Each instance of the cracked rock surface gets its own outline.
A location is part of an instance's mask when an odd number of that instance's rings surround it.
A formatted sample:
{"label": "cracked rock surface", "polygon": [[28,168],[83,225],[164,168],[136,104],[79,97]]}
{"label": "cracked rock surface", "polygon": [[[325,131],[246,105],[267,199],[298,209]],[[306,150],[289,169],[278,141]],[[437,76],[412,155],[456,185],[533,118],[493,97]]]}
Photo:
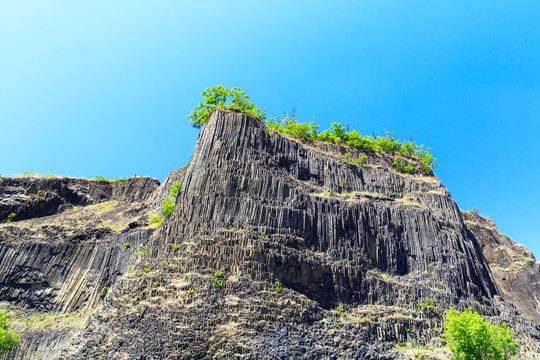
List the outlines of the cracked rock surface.
{"label": "cracked rock surface", "polygon": [[[531,358],[539,353],[539,264],[526,248],[499,234],[488,220],[461,212],[447,190],[435,176],[400,174],[392,169],[393,155],[348,149],[338,145],[298,141],[269,130],[262,122],[241,112],[217,110],[202,129],[188,166],[171,172],[163,184],[148,178],[135,178],[109,183],[75,179],[0,179],[0,215],[6,217],[17,210],[16,222],[0,225],[0,305],[24,333],[21,343],[6,359],[192,359],[402,359],[421,356],[434,359],[450,359],[439,338],[445,310],[451,306],[461,309],[471,306],[491,321],[511,324],[521,341],[521,358]],[[159,227],[151,221],[177,180],[182,184],[172,216]],[[367,164],[357,165],[343,160],[345,152],[353,159],[367,155]],[[424,300],[434,300],[436,307],[420,307]],[[397,341],[407,346],[395,348]]]}

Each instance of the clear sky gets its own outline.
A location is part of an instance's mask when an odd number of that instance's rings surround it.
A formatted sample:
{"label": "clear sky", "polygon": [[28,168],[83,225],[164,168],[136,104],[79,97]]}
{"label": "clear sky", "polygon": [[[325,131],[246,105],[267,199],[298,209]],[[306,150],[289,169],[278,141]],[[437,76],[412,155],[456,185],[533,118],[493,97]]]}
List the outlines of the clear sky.
{"label": "clear sky", "polygon": [[181,1],[177,0],[147,1],[50,1],[0,0],[0,173],[6,176],[29,171],[44,174],[116,178],[144,174],[164,180],[169,171],[187,164],[198,134],[185,117],[201,99],[200,92],[211,85],[237,86],[248,91],[255,105],[266,108],[269,115],[278,115],[296,106],[298,119],[309,121],[315,116],[322,130],[335,121],[352,125],[364,134],[381,134],[390,129],[402,140],[412,139],[432,147],[440,167],[435,171],[462,209],[479,208],[481,214],[492,218],[502,232],[532,249],[540,257],[539,211],[540,159],[540,1],[477,0],[353,1]]}

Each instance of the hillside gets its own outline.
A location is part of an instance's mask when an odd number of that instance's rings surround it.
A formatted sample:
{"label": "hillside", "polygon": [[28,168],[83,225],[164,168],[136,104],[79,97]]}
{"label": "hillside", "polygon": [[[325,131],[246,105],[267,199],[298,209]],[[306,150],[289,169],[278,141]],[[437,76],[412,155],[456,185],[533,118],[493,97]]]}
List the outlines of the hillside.
{"label": "hillside", "polygon": [[[15,213],[11,223],[0,224],[0,309],[7,311],[13,323],[24,332],[19,345],[5,359],[366,359],[449,358],[439,339],[444,312],[450,305],[461,310],[470,306],[493,322],[507,322],[521,341],[520,359],[540,357],[540,265],[527,249],[500,234],[488,219],[462,212],[447,190],[434,175],[400,173],[392,167],[393,156],[380,152],[355,150],[332,144],[297,140],[269,129],[260,121],[242,112],[217,110],[202,129],[188,166],[172,172],[163,184],[151,178],[133,178],[111,182],[78,179],[2,178],[0,190],[0,219]],[[150,219],[159,214],[161,206],[176,181],[182,183],[171,216],[160,227]],[[435,301],[436,307],[421,307],[425,300]],[[368,156],[363,165],[348,160]]]}

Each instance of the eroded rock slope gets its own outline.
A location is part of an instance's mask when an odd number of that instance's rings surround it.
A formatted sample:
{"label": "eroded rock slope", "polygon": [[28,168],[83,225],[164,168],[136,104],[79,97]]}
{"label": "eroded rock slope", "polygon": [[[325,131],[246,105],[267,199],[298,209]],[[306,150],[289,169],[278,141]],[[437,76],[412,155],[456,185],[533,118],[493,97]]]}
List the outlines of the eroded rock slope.
{"label": "eroded rock slope", "polygon": [[[0,283],[5,308],[15,317],[32,319],[50,310],[58,326],[47,327],[29,326],[18,349],[9,358],[34,358],[43,353],[52,358],[161,359],[289,359],[403,359],[421,352],[433,358],[448,358],[444,350],[418,350],[415,345],[439,347],[443,311],[450,306],[462,309],[471,306],[492,320],[512,323],[522,341],[521,355],[529,358],[538,352],[538,288],[510,285],[497,269],[498,252],[505,251],[513,258],[530,258],[507,238],[482,233],[458,207],[437,177],[400,174],[391,168],[392,156],[374,152],[362,152],[322,143],[302,143],[272,131],[256,119],[239,112],[221,110],[214,112],[201,132],[188,167],[172,172],[163,184],[139,179],[127,179],[123,184],[99,185],[101,199],[88,201],[83,208],[53,210],[50,216],[0,226],[0,270],[7,270]],[[149,221],[176,181],[183,183],[172,216],[159,229]],[[516,269],[517,278],[538,279],[537,263],[532,258],[526,276]],[[360,166],[347,160],[367,155],[368,163]],[[397,341],[410,344],[398,351],[393,347]],[[420,307],[425,300],[435,301],[436,307]],[[106,296],[99,295],[105,285],[110,289]]]}

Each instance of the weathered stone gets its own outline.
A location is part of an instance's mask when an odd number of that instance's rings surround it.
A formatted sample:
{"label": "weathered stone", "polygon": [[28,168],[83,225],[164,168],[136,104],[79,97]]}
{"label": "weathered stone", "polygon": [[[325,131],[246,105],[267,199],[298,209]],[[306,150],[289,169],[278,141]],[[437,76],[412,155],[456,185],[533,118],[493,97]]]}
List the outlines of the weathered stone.
{"label": "weathered stone", "polygon": [[85,206],[111,200],[116,200],[129,203],[145,201],[154,196],[155,191],[160,185],[158,180],[146,177],[122,179],[114,182],[69,178],[59,178],[23,177],[21,178],[2,178],[0,188],[0,222],[5,222],[10,214],[15,214],[11,221],[18,221],[56,214],[72,206]]}
{"label": "weathered stone", "polygon": [[[11,184],[0,196],[6,214],[16,205],[28,209],[28,220],[0,226],[0,300],[8,300],[10,315],[55,310],[56,316],[76,314],[86,323],[80,329],[59,320],[59,331],[29,326],[18,348],[5,358],[30,359],[38,353],[52,359],[106,358],[111,359],[407,359],[407,354],[393,349],[396,341],[439,347],[444,310],[450,305],[461,309],[471,306],[494,322],[507,321],[516,331],[526,358],[539,353],[538,313],[540,288],[523,286],[524,280],[538,282],[538,265],[523,248],[491,230],[482,232],[488,225],[461,212],[437,177],[400,174],[392,169],[393,155],[376,152],[362,152],[331,144],[300,142],[269,130],[258,120],[240,112],[221,110],[214,112],[200,134],[188,167],[171,172],[163,184],[149,178],[120,180],[94,189],[90,182],[74,182],[88,198],[84,203],[50,195],[65,205],[87,205],[67,212],[51,200],[51,213],[30,209],[40,203],[29,200],[30,194],[58,192],[57,186],[49,192],[42,183]],[[157,232],[147,217],[156,213],[176,181],[183,183],[172,215]],[[368,156],[367,165],[355,165],[343,160],[345,152],[353,158]],[[515,264],[515,274],[506,279],[502,269],[509,258]],[[434,300],[437,306],[421,308],[423,300]],[[100,293],[105,285],[111,290],[102,300]]]}
{"label": "weathered stone", "polygon": [[494,223],[488,218],[466,212],[461,212],[467,226],[477,239],[479,243],[497,284],[504,297],[513,302],[521,312],[540,327],[540,264],[529,249],[500,233]]}

